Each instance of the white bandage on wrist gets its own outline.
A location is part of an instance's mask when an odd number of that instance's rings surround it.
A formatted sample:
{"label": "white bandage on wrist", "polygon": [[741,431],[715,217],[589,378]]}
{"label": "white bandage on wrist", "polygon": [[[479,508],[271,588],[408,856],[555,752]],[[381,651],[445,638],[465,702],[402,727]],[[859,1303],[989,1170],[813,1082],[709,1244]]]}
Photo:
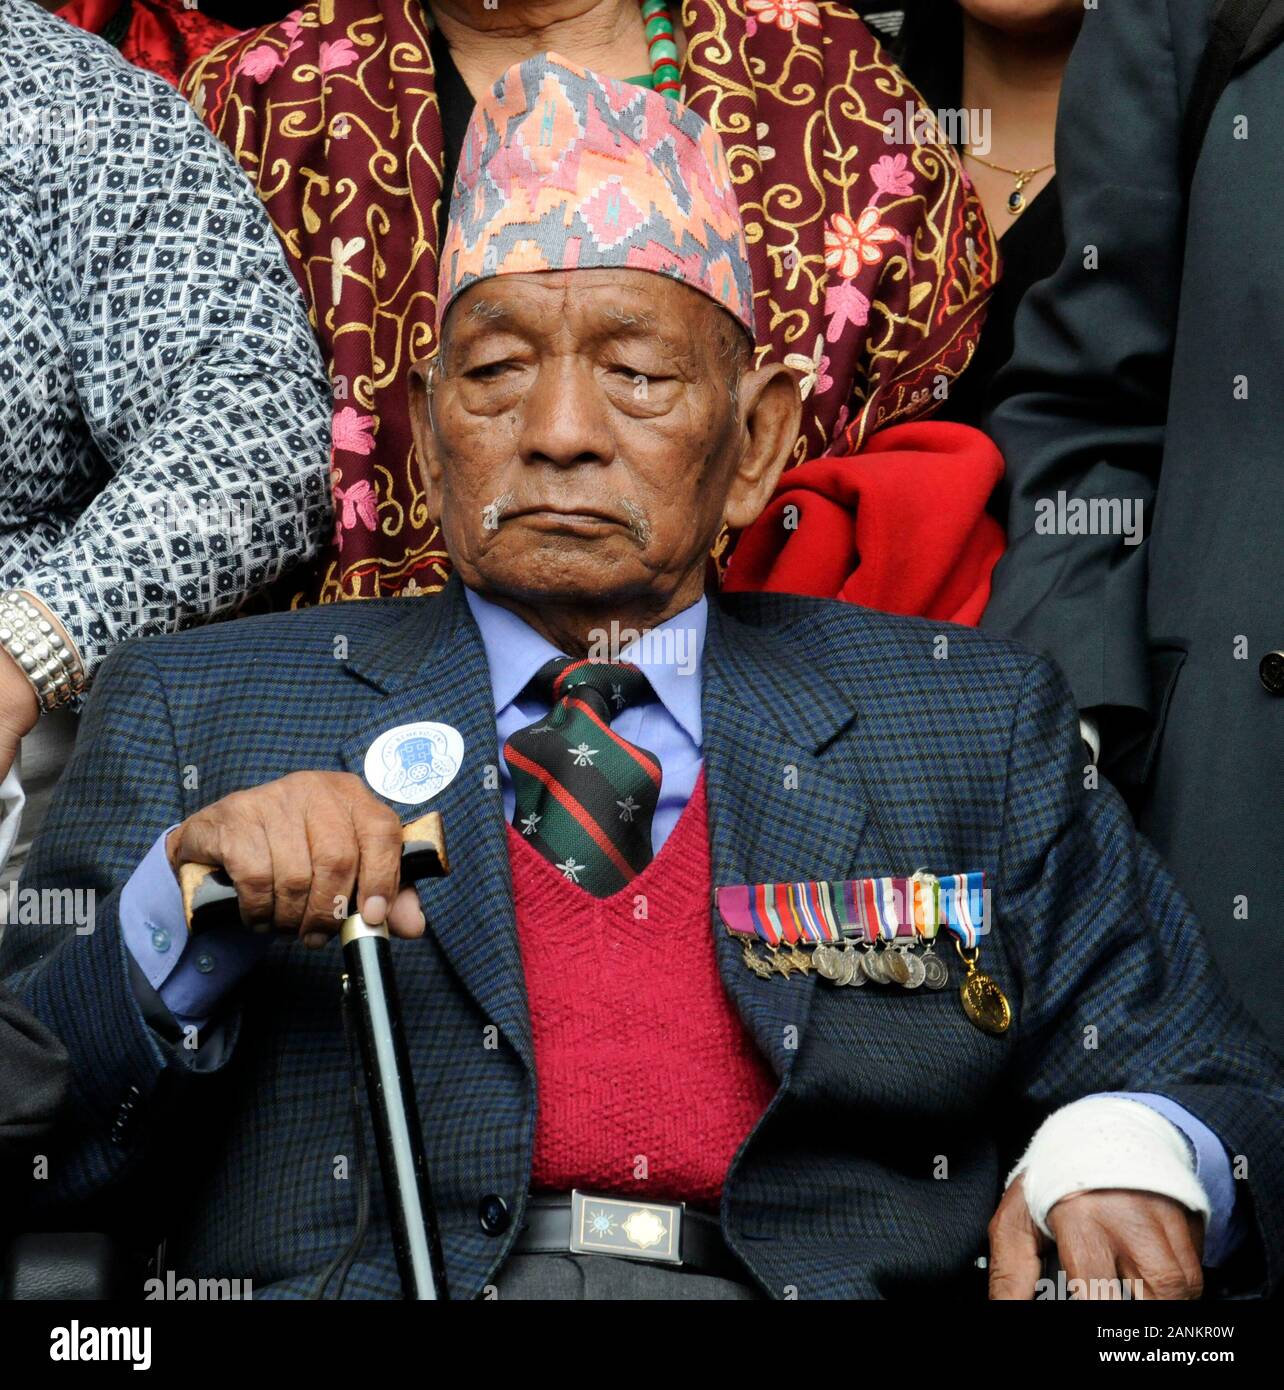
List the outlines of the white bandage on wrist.
{"label": "white bandage on wrist", "polygon": [[1103,1189],[1141,1190],[1169,1197],[1208,1220],[1211,1208],[1206,1194],[1195,1173],[1194,1159],[1185,1136],[1169,1120],[1141,1102],[1109,1096],[1090,1096],[1055,1111],[1038,1129],[1024,1155],[1007,1179],[1007,1186],[1021,1176],[1027,1206],[1036,1225],[1045,1236],[1052,1236],[1045,1219],[1056,1202],[1073,1193]]}

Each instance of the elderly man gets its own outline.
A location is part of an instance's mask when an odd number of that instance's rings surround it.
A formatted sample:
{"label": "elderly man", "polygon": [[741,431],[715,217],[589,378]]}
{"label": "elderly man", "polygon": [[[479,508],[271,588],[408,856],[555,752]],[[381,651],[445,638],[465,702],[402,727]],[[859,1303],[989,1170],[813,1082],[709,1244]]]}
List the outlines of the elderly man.
{"label": "elderly man", "polygon": [[[32,869],[33,886],[98,890],[97,929],[84,935],[10,931],[11,988],[65,1039],[74,1071],[74,1117],[37,1200],[62,1204],[142,1189],[181,1274],[249,1278],[264,1297],[391,1297],[397,1288],[385,1208],[363,1230],[367,1170],[349,1112],[348,1056],[338,1014],[336,924],[352,904],[391,930],[451,1291],[455,1297],[854,1297],[966,1292],[990,1235],[992,1295],[1032,1298],[1051,1244],[1071,1279],[1131,1282],[1148,1296],[1191,1297],[1201,1288],[1201,1258],[1226,1288],[1251,1294],[1279,1277],[1281,1089],[1261,1040],[1222,994],[1193,920],[1112,792],[1082,788],[1073,705],[1054,669],[1002,641],[816,599],[704,596],[707,547],[722,524],[745,525],[768,499],[797,432],[798,385],[783,366],[749,367],[750,289],[738,213],[716,138],[691,111],[548,55],[513,68],[478,107],[464,148],[442,275],[443,350],[414,388],[426,493],[457,570],[444,595],[283,614],[132,646],[109,659]],[[176,872],[188,861],[223,866],[252,925],[187,939]],[[429,803],[445,817],[452,870],[446,878],[399,883],[400,825]],[[988,915],[961,888],[986,874]]]}

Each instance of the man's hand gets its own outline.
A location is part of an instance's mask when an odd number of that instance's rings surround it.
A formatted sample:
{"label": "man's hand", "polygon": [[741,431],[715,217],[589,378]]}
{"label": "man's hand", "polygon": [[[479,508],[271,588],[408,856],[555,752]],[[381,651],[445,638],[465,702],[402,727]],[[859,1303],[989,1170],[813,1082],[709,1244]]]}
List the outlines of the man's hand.
{"label": "man's hand", "polygon": [[[1089,1298],[1121,1296],[1120,1280],[1140,1280],[1145,1299],[1196,1300],[1202,1292],[1203,1220],[1174,1200],[1152,1193],[1128,1190],[1097,1190],[1073,1194],[1058,1201],[1045,1218],[1054,1235],[1058,1258],[1069,1280],[1082,1280]],[[1035,1296],[1046,1240],[1031,1218],[1019,1178],[1007,1190],[989,1225],[990,1249],[989,1297],[996,1300],[1029,1300]]]}
{"label": "man's hand", "polygon": [[236,887],[242,916],[248,924],[301,936],[307,946],[322,946],[340,929],[355,891],[357,908],[372,926],[387,921],[392,934],[409,939],[421,935],[426,923],[414,887],[400,888],[401,824],[396,814],[371,793],[359,776],[335,772],[298,772],[256,788],[236,792],[196,813],[171,832],[165,849],[174,872],[186,861],[222,866]]}
{"label": "man's hand", "polygon": [[0,779],[7,775],[15,760],[21,739],[35,726],[39,716],[39,704],[33,687],[11,655],[0,647]]}

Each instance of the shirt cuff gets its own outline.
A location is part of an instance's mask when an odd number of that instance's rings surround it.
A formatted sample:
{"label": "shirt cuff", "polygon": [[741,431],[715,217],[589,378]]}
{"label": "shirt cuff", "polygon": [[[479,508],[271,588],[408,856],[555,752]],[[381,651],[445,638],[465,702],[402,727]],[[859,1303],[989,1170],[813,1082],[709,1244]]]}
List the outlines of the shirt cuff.
{"label": "shirt cuff", "polygon": [[1235,1219],[1237,1196],[1230,1159],[1223,1144],[1211,1129],[1179,1104],[1156,1093],[1108,1093],[1144,1104],[1170,1121],[1186,1138],[1193,1154],[1196,1176],[1208,1197],[1210,1212],[1206,1227],[1202,1265],[1215,1269],[1228,1260],[1240,1242],[1243,1230]]}
{"label": "shirt cuff", "polygon": [[166,855],[166,841],[172,825],[157,840],[121,890],[119,914],[122,935],[128,950],[148,981],[180,1026],[201,1026],[216,1010],[228,993],[265,955],[271,940],[270,933],[256,933],[240,926],[217,928],[193,940],[188,938],[179,885]]}

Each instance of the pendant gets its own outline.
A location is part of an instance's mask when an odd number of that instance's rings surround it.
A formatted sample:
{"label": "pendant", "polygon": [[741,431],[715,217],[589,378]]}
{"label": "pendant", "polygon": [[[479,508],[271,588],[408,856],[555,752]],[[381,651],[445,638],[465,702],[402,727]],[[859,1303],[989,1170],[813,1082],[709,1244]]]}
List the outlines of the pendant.
{"label": "pendant", "polygon": [[1023,173],[1016,176],[1015,185],[1007,201],[1007,208],[1010,215],[1016,217],[1025,209],[1026,203],[1023,190],[1030,176]]}
{"label": "pendant", "polygon": [[993,1036],[1001,1036],[1009,1029],[1011,1021],[1011,1009],[1004,993],[993,979],[975,968],[979,949],[969,958],[955,941],[968,972],[959,990],[964,1013],[975,1027]]}

